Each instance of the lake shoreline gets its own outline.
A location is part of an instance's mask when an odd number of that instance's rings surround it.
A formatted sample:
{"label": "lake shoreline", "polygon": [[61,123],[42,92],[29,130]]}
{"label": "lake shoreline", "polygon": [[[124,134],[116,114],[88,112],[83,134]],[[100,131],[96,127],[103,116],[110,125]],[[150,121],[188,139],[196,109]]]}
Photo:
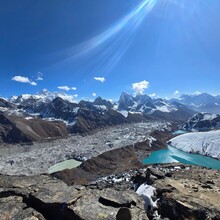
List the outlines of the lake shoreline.
{"label": "lake shoreline", "polygon": [[189,165],[193,165],[210,168],[213,169],[220,170],[220,160],[207,156],[206,156],[199,154],[189,153],[181,150],[167,144],[167,148],[162,150],[154,151],[149,157],[145,158],[142,162],[145,164],[157,164],[176,163],[181,163]]}

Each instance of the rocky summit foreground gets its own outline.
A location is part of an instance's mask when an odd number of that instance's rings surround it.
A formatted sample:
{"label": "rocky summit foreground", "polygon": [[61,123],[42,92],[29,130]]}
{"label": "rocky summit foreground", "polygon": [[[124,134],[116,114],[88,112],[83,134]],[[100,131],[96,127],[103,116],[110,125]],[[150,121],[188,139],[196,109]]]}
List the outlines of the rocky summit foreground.
{"label": "rocky summit foreground", "polygon": [[[48,175],[39,175],[30,177],[24,176],[12,176],[0,175],[0,220],[12,219],[41,220],[45,219],[58,220],[66,220],[70,219],[89,220],[106,219],[111,220],[115,219],[119,220],[160,219],[180,220],[185,219],[196,219],[200,220],[207,219],[220,219],[220,208],[219,204],[220,198],[220,171],[203,168],[180,165],[165,165],[149,166],[115,175],[101,178],[84,186],[80,185],[76,185],[68,186],[63,182]],[[137,195],[132,187],[132,182],[138,184],[146,183],[155,187],[156,191],[153,201],[157,200],[157,211],[159,215],[155,216],[151,211],[145,210],[143,197]]]}

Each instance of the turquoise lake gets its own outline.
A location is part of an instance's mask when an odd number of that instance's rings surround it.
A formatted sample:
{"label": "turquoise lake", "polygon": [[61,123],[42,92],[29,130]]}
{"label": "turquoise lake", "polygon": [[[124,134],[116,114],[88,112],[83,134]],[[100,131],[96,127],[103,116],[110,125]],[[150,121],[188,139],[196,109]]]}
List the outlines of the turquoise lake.
{"label": "turquoise lake", "polygon": [[172,163],[179,162],[190,165],[195,165],[202,166],[213,169],[220,170],[220,161],[209,157],[195,154],[187,153],[170,146],[167,147],[169,148],[153,152],[149,157],[144,159],[143,162],[145,164],[167,163]]}
{"label": "turquoise lake", "polygon": [[184,130],[177,130],[172,133],[174,135],[178,135],[188,133],[188,131]]}

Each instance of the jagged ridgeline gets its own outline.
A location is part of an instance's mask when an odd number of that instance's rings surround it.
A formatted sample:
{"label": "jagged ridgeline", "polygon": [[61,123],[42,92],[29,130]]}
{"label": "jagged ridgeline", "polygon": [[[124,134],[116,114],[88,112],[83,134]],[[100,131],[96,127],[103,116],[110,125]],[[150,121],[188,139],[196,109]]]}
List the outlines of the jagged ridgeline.
{"label": "jagged ridgeline", "polygon": [[[74,97],[60,93],[52,93],[46,90],[45,90],[34,95],[23,95],[16,97],[12,97],[8,100],[4,99],[0,99],[1,115],[1,141],[10,143],[38,141],[49,137],[54,138],[67,136],[70,133],[79,133],[90,132],[96,129],[119,124],[128,123],[147,121],[152,120],[181,121],[185,120],[195,113],[182,104],[175,101],[170,102],[163,99],[153,99],[146,95],[141,95],[133,96],[126,93],[121,94],[119,101],[112,102],[99,97],[92,101],[85,101],[83,100],[76,102]],[[11,132],[16,132],[16,138],[11,137]]]}

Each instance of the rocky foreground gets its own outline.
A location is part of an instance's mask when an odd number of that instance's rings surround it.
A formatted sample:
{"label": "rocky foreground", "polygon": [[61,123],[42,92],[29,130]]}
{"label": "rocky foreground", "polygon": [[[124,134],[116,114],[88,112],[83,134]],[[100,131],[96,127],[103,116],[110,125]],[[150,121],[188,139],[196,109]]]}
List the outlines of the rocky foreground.
{"label": "rocky foreground", "polygon": [[[220,219],[220,208],[219,204],[220,198],[220,172],[213,170],[197,167],[185,166],[181,165],[161,165],[144,167],[115,175],[100,178],[85,185],[67,185],[62,181],[47,175],[39,175],[30,177],[26,176],[12,176],[0,175],[0,220],[12,219],[41,220],[45,219],[58,220],[74,219],[78,220],[116,219],[120,220],[137,219],[169,219],[173,220],[184,219],[196,219],[200,220],[205,219]],[[143,198],[136,193],[133,186],[137,187],[143,183],[146,183],[155,187],[156,191],[152,201],[157,200],[157,210],[146,209]]]}

